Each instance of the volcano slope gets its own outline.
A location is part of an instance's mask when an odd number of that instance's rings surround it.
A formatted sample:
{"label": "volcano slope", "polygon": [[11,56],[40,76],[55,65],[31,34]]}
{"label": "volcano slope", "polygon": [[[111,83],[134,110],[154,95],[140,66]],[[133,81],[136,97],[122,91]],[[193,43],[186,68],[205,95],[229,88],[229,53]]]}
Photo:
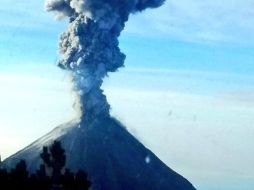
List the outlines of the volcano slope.
{"label": "volcano slope", "polygon": [[2,164],[7,168],[12,168],[21,159],[27,160],[28,169],[31,173],[36,171],[41,163],[40,154],[43,146],[47,146],[56,140],[61,142],[66,152],[67,160],[66,166],[73,171],[80,169],[86,171],[92,182],[92,189],[97,190],[195,190],[191,183],[168,167],[154,154],[133,137],[118,121],[112,118],[109,118],[98,121],[80,124],[76,120],[59,126],[49,133],[36,141],[27,147],[8,158]]}

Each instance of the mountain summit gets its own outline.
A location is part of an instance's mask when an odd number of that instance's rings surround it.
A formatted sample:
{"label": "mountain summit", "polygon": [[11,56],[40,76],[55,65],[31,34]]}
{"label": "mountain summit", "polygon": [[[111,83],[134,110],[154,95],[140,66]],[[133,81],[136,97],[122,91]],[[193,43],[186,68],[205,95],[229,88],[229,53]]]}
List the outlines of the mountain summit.
{"label": "mountain summit", "polygon": [[48,146],[55,140],[60,141],[65,149],[67,158],[67,167],[74,171],[81,169],[85,170],[90,177],[93,185],[91,189],[98,190],[195,190],[191,183],[168,167],[148,149],[137,140],[116,120],[111,118],[108,118],[103,120],[80,124],[79,122],[73,121],[60,126],[22,150],[18,152],[4,161],[3,165],[9,168],[13,167],[21,158],[27,161],[29,171],[34,172],[42,162],[39,156],[43,146]]}

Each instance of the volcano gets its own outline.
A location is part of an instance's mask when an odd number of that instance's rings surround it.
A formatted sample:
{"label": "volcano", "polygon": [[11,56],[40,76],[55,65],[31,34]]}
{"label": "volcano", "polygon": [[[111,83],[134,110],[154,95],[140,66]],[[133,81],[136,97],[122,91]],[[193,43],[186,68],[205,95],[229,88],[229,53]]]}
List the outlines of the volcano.
{"label": "volcano", "polygon": [[169,168],[149,150],[131,135],[121,123],[110,117],[110,106],[101,88],[104,78],[111,72],[116,72],[119,68],[123,67],[126,56],[120,49],[118,39],[121,34],[130,15],[152,8],[157,8],[163,5],[164,0],[46,0],[45,5],[46,10],[54,14],[57,18],[68,19],[68,25],[66,30],[61,34],[59,44],[60,59],[58,63],[59,67],[70,73],[73,85],[73,89],[77,96],[75,107],[78,111],[79,119],[60,126],[19,152],[4,161],[3,165],[9,168],[13,167],[21,159],[25,159],[28,164],[28,169],[32,174],[40,166],[41,160],[39,156],[43,146],[48,146],[55,140],[60,141],[66,152],[67,159],[66,166],[75,172],[80,169],[86,171],[92,182],[92,190],[194,190],[195,188],[184,178]]}
{"label": "volcano", "polygon": [[86,171],[92,182],[92,189],[97,190],[195,190],[191,183],[168,167],[155,155],[130,134],[120,122],[112,118],[108,118],[101,120],[94,120],[93,122],[81,123],[75,120],[57,127],[49,133],[22,150],[18,152],[4,161],[3,165],[8,168],[13,167],[21,159],[25,159],[28,165],[28,169],[31,173],[37,170],[42,161],[39,156],[43,146],[47,146],[56,140],[61,142],[64,149],[65,149],[67,158],[66,165],[73,171],[80,169]]}

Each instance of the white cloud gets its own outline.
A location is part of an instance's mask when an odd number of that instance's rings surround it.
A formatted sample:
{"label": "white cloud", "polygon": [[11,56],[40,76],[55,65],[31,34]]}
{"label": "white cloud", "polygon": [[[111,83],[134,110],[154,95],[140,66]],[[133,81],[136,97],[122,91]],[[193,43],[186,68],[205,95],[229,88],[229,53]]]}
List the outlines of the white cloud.
{"label": "white cloud", "polygon": [[22,31],[47,32],[55,32],[55,31],[59,32],[63,29],[66,22],[56,22],[53,18],[53,16],[44,11],[44,0],[35,1],[33,0],[18,1],[10,0],[1,0],[0,5],[0,17],[5,18],[0,20],[0,24],[2,29],[1,33],[6,30],[7,32],[18,33],[20,32],[18,31]]}
{"label": "white cloud", "polygon": [[[112,106],[112,114],[123,122],[131,132],[167,164],[176,171],[186,177],[199,189],[211,189],[215,190],[220,189],[240,189],[244,185],[250,189],[254,174],[252,169],[254,166],[252,159],[254,155],[253,144],[253,121],[253,107],[241,105],[236,102],[229,102],[216,97],[182,93],[178,93],[171,91],[153,91],[111,88],[106,89],[108,99]],[[244,183],[241,181],[246,178]]]}
{"label": "white cloud", "polygon": [[249,43],[254,43],[254,39],[253,35],[254,31],[254,0],[247,0],[243,1],[239,0],[233,0],[229,1],[225,0],[221,1],[217,0],[168,0],[164,6],[158,9],[152,10],[148,10],[143,14],[133,16],[128,25],[127,32],[131,32],[145,34],[145,33],[149,34],[166,35],[167,37],[176,38],[189,41],[208,42],[226,42]]}
{"label": "white cloud", "polygon": [[[52,69],[47,68],[43,69],[42,67],[37,69],[26,66],[22,69],[29,69],[31,73],[28,74],[11,72],[0,73],[0,132],[0,155],[5,158],[31,143],[33,141],[50,131],[56,126],[74,118],[76,112],[71,108],[74,101],[74,97],[71,91],[71,87],[67,80],[63,81],[62,80],[61,74],[57,73]],[[37,76],[34,72],[38,73],[39,70],[43,71],[51,72],[53,76],[50,75],[44,76],[44,73],[39,73]]]}
{"label": "white cloud", "polygon": [[[166,90],[183,93],[190,94],[190,93],[195,94],[211,95],[220,97],[221,98],[233,91],[238,92],[244,96],[246,90],[254,91],[253,83],[254,81],[254,77],[251,75],[236,74],[219,72],[201,71],[196,70],[166,69],[133,68],[125,68],[119,72],[113,73],[105,80],[104,85],[106,87],[112,85],[116,87],[128,89],[129,88],[139,90],[155,90],[159,91]],[[253,105],[251,101],[249,101],[249,104]]]}
{"label": "white cloud", "polygon": [[[130,20],[127,24],[126,32],[145,35],[160,36],[187,41],[204,42],[223,42],[246,43],[254,44],[254,0],[229,0],[231,1],[223,0],[167,0],[164,6],[157,9],[147,10],[142,13],[131,16]],[[54,21],[51,15],[44,11],[44,0],[36,1],[29,0],[25,1],[1,0],[0,16],[5,18],[0,21],[1,26],[7,29],[13,27],[27,29],[34,29],[60,32],[66,23]]]}
{"label": "white cloud", "polygon": [[[226,183],[224,179],[231,176],[241,187],[241,177],[254,175],[252,168],[254,167],[252,160],[254,153],[249,147],[253,147],[253,104],[247,105],[234,100],[228,101],[220,97],[171,90],[180,85],[179,81],[196,81],[191,87],[201,84],[197,81],[205,81],[207,77],[212,80],[218,78],[216,85],[225,77],[241,80],[253,80],[252,78],[241,76],[227,75],[215,73],[194,72],[171,70],[157,70],[141,69],[127,71],[127,73],[119,72],[119,76],[109,83],[106,82],[105,89],[108,99],[112,106],[112,114],[125,124],[129,130],[161,158],[166,164],[192,181],[198,189],[231,189],[232,181]],[[59,81],[63,76],[53,67],[33,66],[25,66],[23,75],[9,71],[13,69],[1,68],[6,74],[0,74],[0,85],[1,89],[0,98],[0,132],[0,151],[5,157],[30,143],[50,130],[55,126],[73,117],[74,113],[71,107],[73,101],[69,89],[68,81],[63,82]],[[130,78],[141,85],[148,84],[143,88],[133,89],[132,85],[126,84]],[[163,83],[167,85],[167,81],[174,80],[166,89],[155,85],[151,88],[152,79],[154,84]],[[222,181],[224,183],[212,188],[208,188]],[[52,73],[50,74],[43,77],[43,73]],[[121,82],[120,88],[116,82]],[[210,83],[205,82],[211,89]],[[181,84],[190,84],[187,82],[182,82]]]}
{"label": "white cloud", "polygon": [[253,113],[253,98],[250,92],[253,92],[253,85],[247,85],[249,82],[253,84],[254,78],[251,76],[198,71],[164,70],[136,69],[127,69],[114,75],[119,76],[112,76],[106,81],[105,90],[108,99],[112,107],[112,114],[125,124],[129,130],[131,132],[166,163],[172,168],[191,180],[198,189],[207,189],[211,190],[224,189],[239,189],[244,185],[245,189],[251,189],[254,172],[253,174],[251,159],[254,155],[253,150],[249,148],[253,145]]}

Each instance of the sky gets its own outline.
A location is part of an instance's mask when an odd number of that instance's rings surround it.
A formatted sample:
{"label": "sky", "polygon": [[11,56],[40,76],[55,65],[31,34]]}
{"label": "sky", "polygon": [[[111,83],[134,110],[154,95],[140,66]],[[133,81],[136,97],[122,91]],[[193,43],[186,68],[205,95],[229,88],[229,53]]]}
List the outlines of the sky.
{"label": "sky", "polygon": [[[122,122],[130,132],[149,148],[163,161],[170,167],[191,181],[197,189],[206,190],[249,190],[254,188],[254,161],[254,125],[254,69],[253,65],[254,57],[254,10],[254,0],[212,0],[168,0],[163,7],[131,16],[120,39],[120,47],[127,56],[125,67],[120,69],[118,73],[112,73],[105,80],[103,88],[112,107],[111,114]],[[72,107],[74,96],[71,87],[68,74],[57,68],[56,63],[59,58],[58,51],[58,39],[60,34],[66,27],[67,21],[54,21],[53,16],[43,11],[44,1],[23,0],[25,1],[1,0],[0,5],[0,135],[0,155],[5,158],[19,150],[51,130],[56,126],[75,118],[76,114]]]}

